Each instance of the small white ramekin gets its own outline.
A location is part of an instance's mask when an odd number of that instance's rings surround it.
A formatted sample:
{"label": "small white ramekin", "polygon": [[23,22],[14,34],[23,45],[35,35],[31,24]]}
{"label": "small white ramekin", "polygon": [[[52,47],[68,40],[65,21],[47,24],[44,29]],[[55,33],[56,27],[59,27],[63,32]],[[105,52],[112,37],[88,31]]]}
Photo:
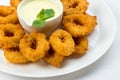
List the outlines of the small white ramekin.
{"label": "small white ramekin", "polygon": [[57,29],[61,22],[63,14],[63,6],[61,1],[59,0],[49,0],[55,3],[59,6],[60,10],[60,15],[59,15],[52,19],[48,20],[47,20],[45,25],[39,28],[36,28],[34,27],[30,24],[22,17],[20,13],[20,9],[28,2],[31,0],[22,0],[20,4],[18,5],[17,12],[19,21],[23,28],[24,29],[28,32],[34,32],[35,31],[44,33],[48,36],[55,30]]}

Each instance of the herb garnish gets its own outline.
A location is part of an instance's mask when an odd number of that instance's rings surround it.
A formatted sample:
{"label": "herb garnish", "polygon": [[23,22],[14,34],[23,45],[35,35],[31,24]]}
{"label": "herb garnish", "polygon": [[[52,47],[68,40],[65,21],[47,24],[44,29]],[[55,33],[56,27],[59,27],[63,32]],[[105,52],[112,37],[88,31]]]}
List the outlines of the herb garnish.
{"label": "herb garnish", "polygon": [[55,16],[55,11],[52,9],[42,9],[38,14],[36,18],[37,19],[33,21],[32,26],[36,27],[37,28],[38,28],[45,25],[46,21],[46,19],[48,19]]}

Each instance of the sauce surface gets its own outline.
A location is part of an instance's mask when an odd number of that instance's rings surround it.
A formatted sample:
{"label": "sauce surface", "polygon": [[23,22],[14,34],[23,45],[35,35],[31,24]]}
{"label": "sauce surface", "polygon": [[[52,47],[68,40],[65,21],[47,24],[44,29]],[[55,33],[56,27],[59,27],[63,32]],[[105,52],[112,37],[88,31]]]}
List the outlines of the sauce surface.
{"label": "sauce surface", "polygon": [[28,2],[29,3],[24,4],[20,11],[21,14],[24,19],[28,21],[26,22],[29,22],[31,25],[32,23],[36,18],[37,14],[43,9],[53,9],[55,12],[55,16],[49,19],[47,20],[49,20],[59,15],[60,13],[60,9],[58,5],[53,2],[49,0],[32,0]]}

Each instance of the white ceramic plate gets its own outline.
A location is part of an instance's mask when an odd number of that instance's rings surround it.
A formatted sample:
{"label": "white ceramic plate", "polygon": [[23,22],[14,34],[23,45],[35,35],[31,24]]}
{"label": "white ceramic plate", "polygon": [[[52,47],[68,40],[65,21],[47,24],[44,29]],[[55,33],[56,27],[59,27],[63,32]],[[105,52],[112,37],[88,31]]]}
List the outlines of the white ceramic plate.
{"label": "white ceramic plate", "polygon": [[27,64],[21,65],[11,64],[9,63],[4,59],[3,52],[4,51],[0,50],[0,71],[15,75],[19,76],[30,77],[35,77],[33,78],[40,77],[38,78],[46,77],[50,77],[62,75],[76,71],[77,71],[91,64],[97,60],[103,55],[105,54],[105,53],[111,45],[114,39],[115,35],[116,28],[115,23],[114,17],[109,8],[105,3],[103,0],[89,0],[90,5],[88,11],[90,13],[97,16],[98,24],[98,25],[94,31],[89,37],[89,49],[87,53],[87,54],[80,58],[71,57],[71,58],[65,60],[63,64],[64,65],[61,69],[60,67],[59,69],[46,64],[47,63],[40,62]]}

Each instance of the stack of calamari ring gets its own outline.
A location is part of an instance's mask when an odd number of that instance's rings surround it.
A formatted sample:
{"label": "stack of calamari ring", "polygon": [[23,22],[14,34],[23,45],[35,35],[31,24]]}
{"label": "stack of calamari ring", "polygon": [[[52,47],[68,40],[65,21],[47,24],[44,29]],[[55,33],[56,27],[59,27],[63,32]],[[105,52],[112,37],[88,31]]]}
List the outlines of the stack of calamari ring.
{"label": "stack of calamari ring", "polygon": [[92,33],[94,29],[97,24],[96,20],[96,16],[92,16],[86,13],[86,11],[88,7],[89,3],[85,0],[61,0],[63,4],[64,8],[64,13],[62,22],[63,28],[55,31],[48,37],[50,38],[46,38],[46,36],[44,33],[36,32],[26,33],[28,32],[24,31],[19,22],[18,19],[16,11],[18,4],[22,1],[20,0],[10,0],[10,2],[11,6],[0,6],[0,49],[1,47],[4,51],[4,55],[8,62],[16,64],[22,64],[39,61],[39,60],[43,60],[43,61],[56,67],[60,67],[61,65],[61,64],[65,58],[73,55],[81,56],[85,54],[87,52],[88,48],[88,40],[87,36],[91,33]]}
{"label": "stack of calamari ring", "polygon": [[75,52],[74,52],[75,54],[84,55],[85,53],[88,49],[88,41],[87,36],[92,33],[96,25],[97,25],[96,16],[92,16],[86,13],[87,8],[88,10],[89,3],[85,0],[61,0],[63,4],[64,8],[64,14],[62,22],[63,26],[63,29],[70,33],[72,36],[75,43]]}

